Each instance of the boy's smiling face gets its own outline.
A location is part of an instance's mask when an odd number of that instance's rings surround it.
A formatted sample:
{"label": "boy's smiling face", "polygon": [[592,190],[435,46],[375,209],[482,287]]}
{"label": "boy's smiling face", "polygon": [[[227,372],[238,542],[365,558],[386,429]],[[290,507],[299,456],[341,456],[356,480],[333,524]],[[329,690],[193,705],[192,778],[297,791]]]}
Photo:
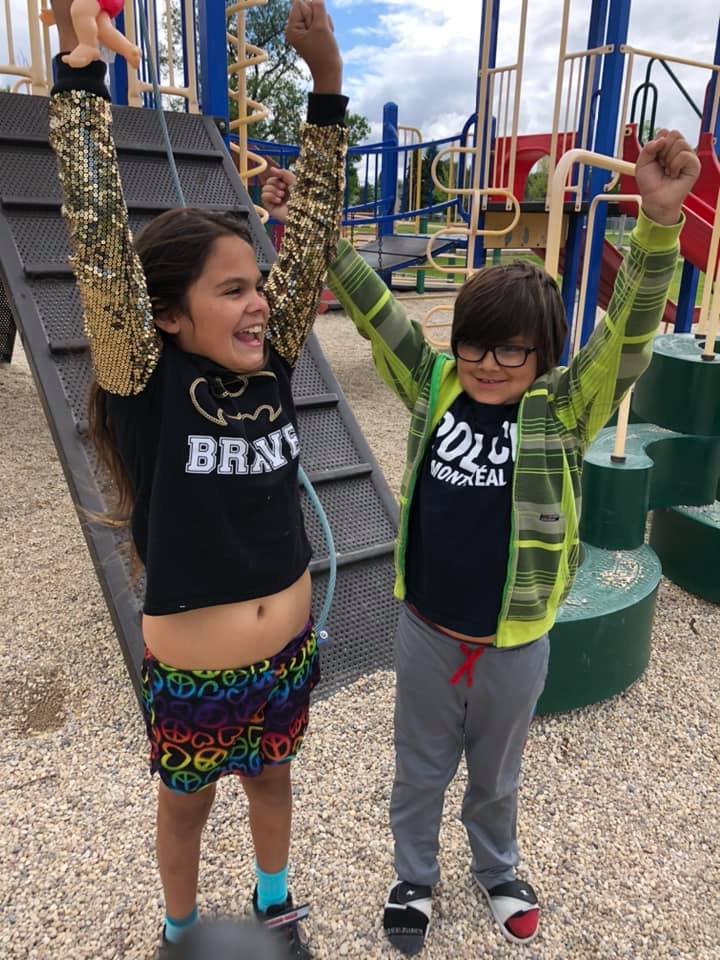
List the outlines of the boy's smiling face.
{"label": "boy's smiling face", "polygon": [[[478,403],[501,405],[518,403],[537,377],[537,352],[530,352],[522,366],[503,366],[497,363],[492,351],[488,349],[481,361],[473,362],[462,359],[462,355],[470,357],[481,355],[483,350],[474,345],[459,343],[458,347],[457,368],[460,383],[465,393]],[[518,362],[524,354],[522,351],[535,347],[526,337],[520,336],[511,338],[498,346],[517,348]]]}

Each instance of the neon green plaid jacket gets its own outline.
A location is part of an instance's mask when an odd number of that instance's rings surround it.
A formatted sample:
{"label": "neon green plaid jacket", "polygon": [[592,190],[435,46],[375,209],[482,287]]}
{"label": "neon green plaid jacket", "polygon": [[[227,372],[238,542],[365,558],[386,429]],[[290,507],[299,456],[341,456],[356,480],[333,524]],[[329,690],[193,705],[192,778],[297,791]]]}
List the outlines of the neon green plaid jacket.
{"label": "neon green plaid jacket", "polygon": [[[497,647],[517,647],[539,638],[552,627],[558,610],[572,586],[580,558],[579,521],[581,506],[581,472],[584,451],[649,364],[654,336],[660,321],[677,258],[677,242],[682,223],[672,227],[659,226],[641,214],[631,239],[631,249],[618,274],[606,317],[567,368],[557,367],[537,379],[523,397],[519,406],[517,453],[513,479],[509,564],[495,641]],[[395,552],[396,570],[395,596],[402,600],[405,595],[405,559],[410,509],[418,473],[434,430],[461,390],[455,361],[427,345],[419,323],[409,321],[401,304],[347,242],[342,241],[328,275],[329,285],[361,333],[371,343],[376,370],[412,413],[407,449],[407,462],[401,488],[399,526]]]}

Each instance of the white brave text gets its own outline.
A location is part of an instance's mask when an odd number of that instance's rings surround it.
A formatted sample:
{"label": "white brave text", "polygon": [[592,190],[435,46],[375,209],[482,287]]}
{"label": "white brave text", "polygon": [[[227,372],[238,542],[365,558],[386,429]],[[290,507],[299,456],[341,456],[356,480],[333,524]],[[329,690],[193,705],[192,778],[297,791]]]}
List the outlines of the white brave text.
{"label": "white brave text", "polygon": [[197,474],[240,475],[256,475],[281,469],[298,456],[300,446],[298,437],[292,424],[287,424],[281,429],[276,430],[250,443],[242,438],[232,437],[215,438],[211,436],[193,435],[188,436],[188,459],[185,467],[186,473]]}

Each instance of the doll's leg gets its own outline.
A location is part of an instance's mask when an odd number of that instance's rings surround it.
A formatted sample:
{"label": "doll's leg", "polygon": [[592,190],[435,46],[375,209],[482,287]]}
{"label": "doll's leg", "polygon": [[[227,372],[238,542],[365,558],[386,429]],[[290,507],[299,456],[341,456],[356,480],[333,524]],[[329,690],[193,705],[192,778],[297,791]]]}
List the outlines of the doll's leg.
{"label": "doll's leg", "polygon": [[129,41],[114,25],[109,15],[103,11],[97,19],[98,36],[101,43],[109,49],[125,57],[130,66],[136,70],[140,63],[141,53],[140,49]]}
{"label": "doll's leg", "polygon": [[98,34],[97,17],[101,10],[98,0],[73,0],[70,12],[78,42],[77,46],[70,53],[63,57],[64,62],[75,68],[84,67],[93,61],[102,59],[98,48]]}

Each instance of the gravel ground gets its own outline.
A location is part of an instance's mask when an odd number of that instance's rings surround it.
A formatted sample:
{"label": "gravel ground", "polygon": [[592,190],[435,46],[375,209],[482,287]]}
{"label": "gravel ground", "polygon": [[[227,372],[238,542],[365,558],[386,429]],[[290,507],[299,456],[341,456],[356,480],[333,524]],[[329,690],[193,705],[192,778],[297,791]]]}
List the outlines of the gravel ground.
{"label": "gravel ground", "polygon": [[[163,910],[152,848],[154,804],[146,770],[146,749],[140,717],[26,363],[18,350],[13,365],[0,369],[0,566],[3,580],[0,619],[0,678],[2,705],[0,812],[0,958],[24,960],[150,960],[158,934]],[[663,581],[659,599],[652,662],[645,676],[629,691],[612,701],[562,717],[535,720],[528,743],[521,798],[522,868],[538,889],[544,906],[542,933],[530,948],[513,948],[500,939],[469,879],[467,846],[458,817],[465,776],[461,770],[448,793],[442,838],[443,879],[436,896],[436,922],[424,955],[429,960],[501,960],[522,955],[529,960],[718,959],[716,938],[720,853],[716,827],[720,777],[718,714],[720,610]],[[309,929],[317,958],[398,957],[384,944],[380,926],[381,906],[392,871],[387,809],[392,770],[391,721],[393,677],[387,672],[367,677],[314,708],[311,731],[296,768],[296,809],[292,859],[295,893],[313,905]],[[397,493],[407,415],[380,384],[370,365],[367,344],[354,335],[346,318],[333,313],[318,322],[320,337],[362,428]],[[224,783],[208,828],[201,879],[200,909],[209,915],[244,912],[254,882],[244,800],[237,783]]]}

